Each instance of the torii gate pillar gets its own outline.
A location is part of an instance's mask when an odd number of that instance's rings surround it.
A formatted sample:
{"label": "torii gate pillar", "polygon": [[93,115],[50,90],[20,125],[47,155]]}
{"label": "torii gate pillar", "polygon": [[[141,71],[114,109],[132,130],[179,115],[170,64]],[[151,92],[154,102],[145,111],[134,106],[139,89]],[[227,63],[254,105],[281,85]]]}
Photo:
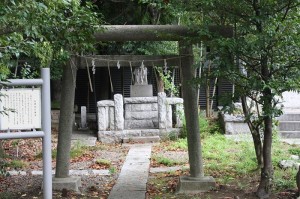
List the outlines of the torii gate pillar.
{"label": "torii gate pillar", "polygon": [[215,180],[210,176],[204,176],[203,167],[203,162],[201,146],[201,141],[199,129],[198,110],[197,97],[198,99],[198,90],[196,86],[191,85],[190,81],[194,78],[196,74],[196,70],[193,66],[193,55],[192,44],[188,42],[184,41],[179,41],[179,51],[181,58],[180,70],[182,77],[181,81],[182,87],[182,93],[184,101],[184,109],[186,120],[187,136],[188,148],[190,171],[190,176],[181,176],[179,182],[178,186],[177,191],[181,193],[201,192],[210,190],[213,187],[215,187]]}

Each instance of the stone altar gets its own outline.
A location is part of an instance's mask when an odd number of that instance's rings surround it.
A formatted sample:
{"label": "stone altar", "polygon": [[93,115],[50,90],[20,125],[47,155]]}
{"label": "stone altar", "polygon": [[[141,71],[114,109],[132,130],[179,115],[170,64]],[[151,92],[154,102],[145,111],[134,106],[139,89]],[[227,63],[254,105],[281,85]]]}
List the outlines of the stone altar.
{"label": "stone altar", "polygon": [[114,96],[114,100],[105,100],[97,102],[98,110],[98,138],[101,142],[108,143],[117,143],[122,142],[123,138],[127,137],[156,136],[166,136],[171,133],[179,134],[182,127],[182,122],[181,113],[183,113],[183,98],[167,98],[165,93],[161,93],[158,93],[158,97],[137,97],[123,98],[122,94],[117,94]]}

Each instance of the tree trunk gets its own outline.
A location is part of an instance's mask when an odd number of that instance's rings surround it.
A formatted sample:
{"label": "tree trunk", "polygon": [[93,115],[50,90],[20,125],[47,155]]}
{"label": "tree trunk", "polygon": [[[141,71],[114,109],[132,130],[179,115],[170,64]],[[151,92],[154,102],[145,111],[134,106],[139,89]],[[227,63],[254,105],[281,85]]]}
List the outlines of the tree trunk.
{"label": "tree trunk", "polygon": [[73,127],[73,112],[74,108],[75,88],[76,76],[77,70],[74,65],[76,58],[75,60],[73,56],[68,64],[63,67],[62,88],[61,104],[59,124],[58,141],[57,148],[56,169],[55,178],[65,178],[69,176],[69,166],[70,158],[71,142],[71,138]]}
{"label": "tree trunk", "polygon": [[210,82],[209,78],[206,82],[206,117],[209,118],[210,116]]}
{"label": "tree trunk", "polygon": [[5,154],[2,144],[2,140],[0,140],[0,158],[4,158]]}
{"label": "tree trunk", "polygon": [[272,118],[268,116],[267,115],[264,119],[265,128],[264,130],[264,134],[263,153],[263,167],[261,170],[261,178],[259,186],[257,191],[257,195],[260,199],[269,198],[271,192],[271,188],[272,184],[271,184],[273,176],[272,160],[271,156],[272,138]]}
{"label": "tree trunk", "polygon": [[191,85],[191,81],[195,76],[195,70],[193,67],[193,57],[192,45],[187,45],[186,42],[179,42],[179,47],[180,55],[184,57],[181,59],[181,63],[180,67],[182,78],[182,93],[184,101],[184,110],[186,122],[187,134],[188,150],[190,169],[190,176],[196,178],[204,176],[203,169],[202,155],[201,146],[200,133],[198,115],[198,107],[197,103],[198,91],[196,86]]}
{"label": "tree trunk", "polygon": [[[247,124],[249,128],[253,139],[256,156],[258,168],[261,168],[263,162],[262,149],[262,144],[260,135],[259,130],[259,124],[255,125],[249,119],[247,122]],[[241,99],[242,104],[243,112],[246,118],[249,117],[249,108],[247,105],[246,97],[244,95]]]}
{"label": "tree trunk", "polygon": [[[263,90],[262,94],[263,104],[263,109],[264,119],[263,117],[264,125],[264,130],[263,153],[263,167],[261,171],[261,178],[259,186],[257,192],[257,196],[262,199],[265,198],[269,198],[269,196],[271,192],[271,188],[272,184],[271,184],[273,176],[272,161],[271,153],[272,143],[272,116],[271,112],[273,108],[272,105],[272,92],[270,88],[266,86]],[[261,69],[262,77],[267,85],[270,79],[271,78],[269,69],[267,64],[268,60],[266,57],[262,57],[261,60]]]}

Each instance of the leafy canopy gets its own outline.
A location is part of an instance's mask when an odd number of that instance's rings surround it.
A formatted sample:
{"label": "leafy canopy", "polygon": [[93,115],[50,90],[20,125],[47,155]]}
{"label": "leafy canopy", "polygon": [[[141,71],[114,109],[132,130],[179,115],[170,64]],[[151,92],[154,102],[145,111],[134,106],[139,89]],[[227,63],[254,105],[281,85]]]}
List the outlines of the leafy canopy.
{"label": "leafy canopy", "polygon": [[[213,60],[217,67],[215,71],[214,75],[224,77],[237,86],[236,97],[243,96],[247,96],[255,100],[262,105],[266,102],[263,95],[267,88],[271,91],[272,108],[264,109],[264,114],[274,116],[280,113],[276,108],[279,99],[274,96],[279,96],[285,91],[295,90],[299,91],[300,87],[300,39],[299,35],[300,25],[300,4],[299,0],[282,1],[272,0],[265,1],[231,0],[205,0],[194,2],[196,6],[202,9],[205,24],[230,25],[234,28],[235,34],[232,38],[223,38],[218,35],[208,35],[211,39],[207,44],[212,48],[211,59],[219,57]],[[254,96],[262,96],[257,98]]]}
{"label": "leafy canopy", "polygon": [[[88,3],[81,7],[79,0],[5,0],[0,2],[0,71],[7,75],[9,67],[18,65],[18,59],[29,57],[37,59],[42,67],[49,67],[52,61],[64,61],[68,59],[72,53],[88,51],[93,49],[93,39],[94,32],[98,30],[101,20],[101,16],[91,11],[93,6]],[[6,77],[2,74],[2,78]]]}

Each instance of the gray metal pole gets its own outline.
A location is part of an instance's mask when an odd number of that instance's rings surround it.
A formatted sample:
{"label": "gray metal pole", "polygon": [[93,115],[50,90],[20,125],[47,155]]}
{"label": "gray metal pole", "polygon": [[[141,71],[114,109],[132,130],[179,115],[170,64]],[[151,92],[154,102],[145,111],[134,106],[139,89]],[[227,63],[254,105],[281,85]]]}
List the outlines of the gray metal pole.
{"label": "gray metal pole", "polygon": [[0,84],[1,84],[9,86],[28,86],[37,85],[41,85],[43,84],[43,80],[41,79],[8,79],[7,82],[0,82]]}
{"label": "gray metal pole", "polygon": [[43,138],[44,136],[44,132],[42,131],[33,131],[31,132],[24,132],[8,133],[0,133],[0,139],[14,139],[31,138]]}
{"label": "gray metal pole", "polygon": [[51,148],[51,114],[50,87],[50,69],[48,68],[42,68],[41,72],[41,76],[43,80],[42,93],[42,128],[45,134],[43,138],[43,185],[44,183],[43,189],[43,193],[44,199],[52,199],[52,169]]}

